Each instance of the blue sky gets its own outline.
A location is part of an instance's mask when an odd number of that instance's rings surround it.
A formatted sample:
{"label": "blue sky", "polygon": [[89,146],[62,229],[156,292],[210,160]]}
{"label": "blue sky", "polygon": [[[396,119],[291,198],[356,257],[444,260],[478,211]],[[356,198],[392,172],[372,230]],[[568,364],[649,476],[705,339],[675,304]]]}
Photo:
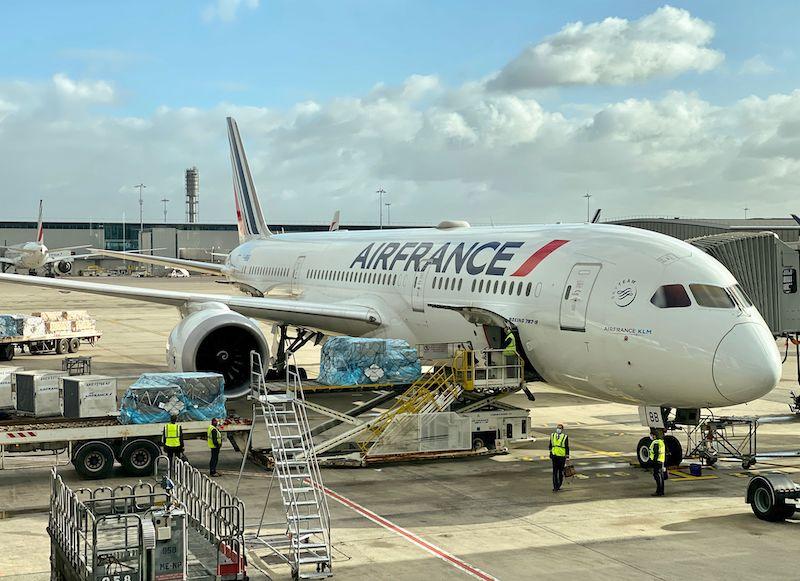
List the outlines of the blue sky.
{"label": "blue sky", "polygon": [[[393,215],[406,222],[435,221],[456,201],[463,204],[462,215],[476,222],[566,220],[576,218],[571,199],[590,188],[611,214],[737,215],[740,205],[756,208],[755,213],[782,215],[794,206],[784,193],[796,185],[800,153],[792,132],[799,79],[795,43],[800,4],[792,2],[671,2],[628,2],[327,1],[213,0],[156,2],[33,2],[0,4],[4,31],[0,43],[0,168],[14,197],[0,189],[9,218],[27,217],[30,200],[42,196],[60,217],[80,217],[82,211],[66,201],[77,196],[93,202],[96,213],[110,218],[120,212],[111,199],[139,180],[178,203],[184,166],[200,166],[202,206],[219,221],[231,210],[223,116],[237,114],[261,194],[276,219],[326,222],[334,209],[342,207],[343,222],[373,218],[361,201],[381,185],[394,192]],[[575,45],[564,27],[582,22]],[[295,210],[299,202],[312,201],[312,215]],[[534,59],[529,47],[548,49]],[[161,205],[147,207],[154,220]]]}

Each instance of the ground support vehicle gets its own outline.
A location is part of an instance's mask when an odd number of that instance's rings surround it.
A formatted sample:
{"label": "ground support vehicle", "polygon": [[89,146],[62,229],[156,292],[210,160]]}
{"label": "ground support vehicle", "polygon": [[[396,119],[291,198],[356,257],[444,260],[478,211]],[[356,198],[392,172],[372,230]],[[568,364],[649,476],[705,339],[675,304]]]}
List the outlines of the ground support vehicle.
{"label": "ground support vehicle", "polygon": [[166,467],[169,478],[114,487],[70,489],[53,467],[52,474],[48,533],[51,539],[51,579],[69,581],[152,581],[174,579],[213,579],[234,581],[247,579],[244,546],[244,506],[241,500],[186,463],[176,459],[170,470],[168,459],[162,456],[158,465]]}
{"label": "ground support vehicle", "polygon": [[792,517],[796,511],[800,511],[800,484],[794,482],[787,476],[783,474],[762,474],[752,478],[748,486],[745,501],[750,504],[753,512],[759,519],[774,522],[779,522]]}
{"label": "ground support vehicle", "polygon": [[51,352],[59,354],[73,353],[77,352],[82,344],[88,344],[94,346],[103,334],[96,330],[85,331],[49,333],[44,335],[27,337],[21,336],[14,336],[0,337],[0,361],[12,361],[17,353],[22,353],[39,354]]}
{"label": "ground support vehicle", "polygon": [[[6,460],[11,457],[45,451],[55,452],[57,463],[62,452],[81,477],[88,479],[101,479],[111,475],[115,461],[121,464],[126,473],[135,476],[152,475],[159,453],[163,424],[135,424],[121,425],[116,417],[97,418],[19,418],[0,422],[0,469],[6,468]],[[185,439],[205,439],[209,423],[204,421],[180,422]],[[219,428],[223,434],[231,435],[239,431],[249,432],[252,424],[249,420],[233,417],[220,423]]]}

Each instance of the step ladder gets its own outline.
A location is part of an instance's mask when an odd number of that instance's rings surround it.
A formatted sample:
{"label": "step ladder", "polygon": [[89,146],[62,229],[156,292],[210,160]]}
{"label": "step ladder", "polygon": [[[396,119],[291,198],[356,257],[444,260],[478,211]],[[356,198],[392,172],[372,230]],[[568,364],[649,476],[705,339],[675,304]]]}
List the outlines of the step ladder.
{"label": "step ladder", "polygon": [[[269,538],[261,535],[266,507],[261,518],[255,540],[271,549],[289,564],[294,579],[321,579],[333,576],[332,565],[329,509],[304,405],[305,399],[297,365],[287,366],[287,380],[285,392],[270,392],[266,383],[260,354],[254,351],[251,355],[251,382],[253,405],[253,427],[263,419],[269,439],[274,465],[271,487],[277,481],[285,514],[286,528],[283,538]],[[249,453],[253,438],[251,432],[245,456]],[[293,353],[286,356],[294,359]]]}

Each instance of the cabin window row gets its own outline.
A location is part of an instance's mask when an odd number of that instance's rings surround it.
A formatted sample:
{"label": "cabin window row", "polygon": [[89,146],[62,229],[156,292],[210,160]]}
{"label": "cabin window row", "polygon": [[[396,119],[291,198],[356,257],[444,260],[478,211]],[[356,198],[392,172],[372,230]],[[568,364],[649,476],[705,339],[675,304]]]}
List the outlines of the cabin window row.
{"label": "cabin window row", "polygon": [[394,273],[378,272],[350,271],[324,270],[313,269],[308,271],[307,278],[314,280],[321,280],[335,282],[347,282],[365,284],[388,285],[394,286],[397,285],[398,275]]}
{"label": "cabin window row", "polygon": [[248,266],[247,269],[250,274],[261,276],[286,277],[289,273],[289,267],[270,267],[264,266],[262,267]]}
{"label": "cabin window row", "polygon": [[[532,283],[526,283],[519,281],[473,279],[471,282],[471,293],[497,294],[522,296],[523,291],[526,296],[530,296],[532,289]],[[438,277],[434,276],[430,288],[447,291],[462,291],[463,279],[454,277]]]}

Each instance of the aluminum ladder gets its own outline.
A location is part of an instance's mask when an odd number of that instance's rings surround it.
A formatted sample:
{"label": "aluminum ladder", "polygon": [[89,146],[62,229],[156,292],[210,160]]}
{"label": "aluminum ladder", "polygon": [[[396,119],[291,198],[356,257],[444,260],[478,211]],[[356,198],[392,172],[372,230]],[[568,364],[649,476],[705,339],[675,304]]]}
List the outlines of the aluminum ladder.
{"label": "aluminum ladder", "polygon": [[[321,579],[333,576],[329,509],[304,405],[305,397],[296,365],[287,366],[286,390],[282,393],[270,393],[266,385],[260,353],[251,352],[251,381],[254,403],[254,427],[259,415],[263,419],[269,438],[274,466],[273,481],[277,480],[286,517],[285,539],[277,542],[264,539],[264,544],[284,558],[291,568],[293,579]],[[263,512],[257,535],[261,532],[265,513]],[[286,356],[294,359],[293,353]]]}

